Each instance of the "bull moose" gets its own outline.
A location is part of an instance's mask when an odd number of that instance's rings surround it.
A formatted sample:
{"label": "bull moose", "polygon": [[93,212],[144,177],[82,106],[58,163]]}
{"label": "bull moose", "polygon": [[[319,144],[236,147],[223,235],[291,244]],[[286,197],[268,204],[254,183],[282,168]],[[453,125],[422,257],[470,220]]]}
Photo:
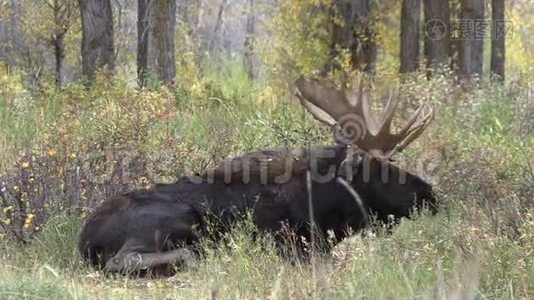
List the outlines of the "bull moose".
{"label": "bull moose", "polygon": [[369,92],[361,83],[359,90],[339,88],[324,79],[298,79],[294,85],[294,92],[304,107],[319,120],[331,126],[338,142],[332,146],[319,146],[298,150],[264,150],[248,152],[240,156],[223,161],[218,167],[195,176],[185,176],[170,184],[161,184],[147,190],[141,190],[115,196],[101,204],[88,218],[80,234],[79,249],[83,258],[93,265],[109,271],[135,271],[176,264],[191,264],[197,255],[196,242],[207,235],[207,224],[215,224],[215,238],[229,229],[235,220],[250,211],[258,231],[272,232],[282,250],[286,245],[282,232],[288,227],[298,237],[309,240],[314,236],[321,243],[331,230],[337,242],[346,237],[348,232],[357,232],[369,223],[369,213],[375,214],[378,220],[387,221],[392,216],[396,218],[409,217],[412,209],[427,205],[434,210],[436,202],[431,185],[420,178],[397,167],[390,160],[393,154],[402,150],[428,127],[433,115],[432,111],[421,117],[422,105],[399,133],[391,133],[390,128],[397,101],[395,97],[390,96],[378,120],[371,114]]}

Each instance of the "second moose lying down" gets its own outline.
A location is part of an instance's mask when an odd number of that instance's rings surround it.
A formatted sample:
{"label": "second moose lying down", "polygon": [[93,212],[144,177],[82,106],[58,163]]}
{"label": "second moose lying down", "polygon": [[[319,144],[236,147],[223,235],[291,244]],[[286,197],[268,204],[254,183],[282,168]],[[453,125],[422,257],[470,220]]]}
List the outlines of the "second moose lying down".
{"label": "second moose lying down", "polygon": [[112,271],[131,271],[171,264],[187,264],[193,260],[197,240],[206,234],[206,223],[216,224],[216,237],[229,229],[234,221],[248,211],[252,211],[255,224],[259,230],[273,232],[282,250],[285,246],[282,231],[286,226],[299,236],[309,240],[311,236],[311,223],[315,223],[315,231],[320,242],[327,236],[327,231],[333,231],[337,242],[345,237],[348,232],[356,232],[367,225],[369,212],[375,213],[379,220],[388,221],[389,217],[409,217],[411,210],[427,204],[431,209],[435,209],[435,199],[430,185],[417,176],[407,173],[390,163],[389,158],[395,152],[401,150],[424,130],[431,118],[431,113],[419,120],[420,109],[399,134],[390,134],[389,129],[395,106],[394,100],[388,101],[379,124],[371,117],[367,95],[362,88],[357,92],[338,89],[325,82],[300,79],[296,84],[296,93],[304,106],[317,118],[333,126],[337,133],[355,133],[340,122],[347,115],[364,125],[365,132],[360,131],[359,136],[343,134],[343,143],[327,147],[316,147],[298,151],[254,151],[224,162],[217,168],[200,176],[182,178],[172,184],[158,185],[149,190],[118,195],[104,202],[88,219],[80,235],[79,249],[83,257],[93,265]]}

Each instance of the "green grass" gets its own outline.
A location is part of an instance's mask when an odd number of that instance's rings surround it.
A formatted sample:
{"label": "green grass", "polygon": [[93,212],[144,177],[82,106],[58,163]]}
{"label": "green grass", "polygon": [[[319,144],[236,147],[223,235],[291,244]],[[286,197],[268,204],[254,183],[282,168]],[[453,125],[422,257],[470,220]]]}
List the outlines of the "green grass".
{"label": "green grass", "polygon": [[[76,251],[76,237],[84,218],[77,206],[91,205],[105,196],[100,191],[114,182],[114,177],[104,179],[103,184],[87,187],[81,203],[70,202],[68,188],[78,182],[65,175],[80,169],[75,158],[95,149],[117,154],[133,150],[140,151],[143,159],[160,163],[161,174],[154,181],[170,181],[178,175],[212,165],[220,159],[246,150],[273,147],[297,147],[318,143],[330,143],[331,139],[326,129],[302,110],[293,98],[267,82],[251,84],[238,70],[207,70],[208,78],[196,83],[201,87],[193,93],[186,85],[170,93],[162,89],[139,93],[119,80],[113,85],[101,81],[89,90],[75,84],[60,92],[50,89],[35,95],[18,91],[0,90],[0,123],[10,125],[0,128],[0,174],[12,179],[22,169],[26,158],[19,155],[19,149],[32,149],[38,160],[43,152],[56,151],[54,163],[42,170],[31,164],[28,168],[37,179],[58,176],[48,191],[49,201],[61,203],[46,215],[34,210],[31,196],[24,206],[37,217],[22,230],[29,235],[39,225],[39,231],[24,245],[16,244],[6,232],[0,244],[0,299],[98,299],[215,298],[330,299],[452,298],[460,295],[480,299],[512,299],[534,297],[534,175],[531,168],[534,145],[530,97],[533,81],[523,86],[510,84],[506,87],[489,87],[473,92],[458,91],[446,77],[412,82],[412,94],[429,96],[437,108],[436,120],[424,135],[397,159],[409,169],[424,174],[434,182],[443,206],[440,213],[403,221],[391,235],[381,234],[363,239],[358,236],[342,243],[330,254],[320,255],[315,263],[292,263],[277,256],[269,238],[253,242],[250,221],[236,226],[224,245],[206,249],[206,257],[197,269],[184,271],[171,278],[154,280],[107,276],[85,266]],[[4,204],[0,204],[0,223],[8,218]],[[92,168],[104,166],[106,162],[96,161]],[[144,186],[135,180],[129,187]],[[28,216],[23,214],[18,220],[23,222]],[[423,168],[418,167],[417,161],[424,161]],[[140,170],[135,176],[146,176]]]}
{"label": "green grass", "polygon": [[532,245],[515,243],[479,232],[471,232],[472,228],[459,216],[447,216],[440,214],[436,216],[426,215],[415,220],[403,222],[392,235],[383,235],[362,239],[357,237],[338,246],[332,255],[325,255],[318,258],[316,264],[304,263],[293,264],[277,256],[268,238],[264,242],[252,241],[249,225],[239,226],[229,235],[227,244],[215,249],[209,248],[206,258],[197,269],[186,271],[168,279],[148,280],[106,276],[83,266],[74,250],[73,242],[80,222],[80,218],[58,218],[48,224],[42,236],[24,248],[9,246],[3,253],[5,263],[0,270],[0,298],[89,298],[93,299],[112,298],[117,299],[170,297],[175,298],[209,298],[213,292],[220,298],[327,298],[378,298],[382,299],[399,298],[433,298],[439,295],[451,297],[457,293],[463,295],[472,295],[478,298],[518,298],[528,296],[534,283]]}

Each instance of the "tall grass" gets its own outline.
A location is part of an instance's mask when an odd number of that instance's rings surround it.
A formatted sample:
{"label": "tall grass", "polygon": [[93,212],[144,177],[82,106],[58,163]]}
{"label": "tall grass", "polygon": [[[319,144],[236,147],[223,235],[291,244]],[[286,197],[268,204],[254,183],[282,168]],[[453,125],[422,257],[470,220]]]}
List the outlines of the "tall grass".
{"label": "tall grass", "polygon": [[290,261],[277,256],[269,237],[252,239],[250,219],[238,224],[221,245],[206,248],[206,256],[197,269],[187,270],[171,278],[154,280],[107,276],[85,266],[76,252],[76,236],[88,210],[114,192],[149,186],[156,182],[169,182],[178,176],[212,166],[221,158],[247,150],[271,147],[300,147],[312,143],[330,143],[331,138],[327,130],[302,110],[290,95],[269,82],[250,83],[234,62],[231,69],[205,69],[205,78],[182,83],[174,90],[156,89],[136,91],[118,78],[112,85],[102,79],[90,89],[74,84],[61,91],[46,87],[36,95],[26,92],[11,79],[13,87],[0,90],[0,122],[9,125],[0,128],[0,181],[4,190],[0,202],[1,239],[0,248],[0,299],[203,298],[298,298],[388,298],[526,298],[534,296],[534,203],[532,78],[515,84],[513,79],[504,87],[492,86],[465,92],[446,77],[437,77],[430,81],[421,76],[405,84],[400,116],[407,115],[411,110],[410,99],[428,98],[437,109],[436,120],[426,133],[398,158],[398,163],[434,182],[443,207],[435,217],[425,214],[412,220],[405,220],[390,234],[353,238],[336,247],[333,253],[320,255],[316,263]]}

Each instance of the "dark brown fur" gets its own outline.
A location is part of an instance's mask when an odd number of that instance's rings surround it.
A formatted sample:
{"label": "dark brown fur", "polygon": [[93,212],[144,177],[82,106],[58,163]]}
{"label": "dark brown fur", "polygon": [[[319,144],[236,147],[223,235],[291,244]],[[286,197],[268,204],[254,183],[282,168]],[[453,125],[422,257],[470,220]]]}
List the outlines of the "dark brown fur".
{"label": "dark brown fur", "polygon": [[[260,151],[250,152],[222,163],[219,167],[196,178],[183,177],[173,184],[158,185],[149,190],[133,192],[115,197],[103,203],[88,219],[80,235],[79,248],[83,257],[96,266],[102,266],[127,243],[130,251],[149,253],[169,250],[177,247],[194,246],[199,236],[205,235],[205,222],[215,223],[219,235],[230,228],[235,220],[248,211],[252,211],[255,224],[259,230],[280,233],[284,223],[298,235],[309,240],[310,236],[309,196],[306,181],[307,170],[313,169],[315,173],[323,175],[333,169],[332,178],[321,182],[314,181],[312,185],[312,203],[319,241],[327,235],[327,230],[333,230],[337,240],[343,239],[349,231],[355,232],[367,225],[367,212],[374,212],[379,220],[387,222],[390,215],[397,218],[409,217],[412,209],[427,203],[433,208],[435,201],[431,186],[416,176],[402,171],[389,162],[378,160],[361,151],[355,151],[350,147],[340,145],[329,147],[318,147],[295,152],[281,151]],[[365,211],[361,210],[351,193],[336,181],[337,176],[345,178],[363,201]],[[291,162],[291,177],[284,182],[278,182],[277,177],[284,173],[289,158]],[[317,153],[327,153],[331,156],[314,159]],[[231,163],[231,172],[225,172],[224,163]],[[284,247],[283,236],[279,237],[280,246]],[[387,181],[383,181],[384,172],[388,172]]]}

